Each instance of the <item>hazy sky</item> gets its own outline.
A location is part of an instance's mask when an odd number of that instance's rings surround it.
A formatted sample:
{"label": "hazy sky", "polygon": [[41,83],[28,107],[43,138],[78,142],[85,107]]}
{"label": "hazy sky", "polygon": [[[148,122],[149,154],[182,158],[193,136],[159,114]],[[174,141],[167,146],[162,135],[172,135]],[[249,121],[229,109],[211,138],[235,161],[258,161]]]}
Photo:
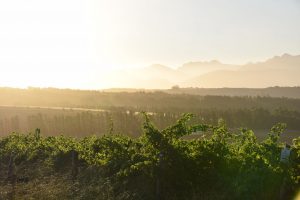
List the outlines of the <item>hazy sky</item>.
{"label": "hazy sky", "polygon": [[92,88],[91,81],[105,70],[116,68],[131,66],[135,67],[139,66],[143,67],[153,63],[159,63],[177,67],[184,62],[217,59],[227,63],[242,63],[261,60],[285,53],[300,54],[300,0],[154,0],[44,0],[0,0],[0,86],[43,86]]}

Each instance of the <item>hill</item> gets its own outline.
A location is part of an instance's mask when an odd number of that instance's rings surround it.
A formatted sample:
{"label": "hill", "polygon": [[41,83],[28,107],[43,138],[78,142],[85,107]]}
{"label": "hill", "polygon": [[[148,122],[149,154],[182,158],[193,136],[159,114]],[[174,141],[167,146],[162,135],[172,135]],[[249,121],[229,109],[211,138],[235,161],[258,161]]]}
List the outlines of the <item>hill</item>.
{"label": "hill", "polygon": [[200,75],[189,80],[182,84],[183,86],[202,87],[246,87],[259,88],[275,86],[299,86],[300,84],[299,73],[300,75],[300,56],[293,56],[285,54],[279,57],[277,56],[264,62],[257,63],[240,66],[240,68],[236,70],[219,70]]}
{"label": "hill", "polygon": [[227,87],[240,88],[244,87],[249,88],[259,88],[279,86],[300,86],[300,81],[299,77],[300,71],[300,56],[293,56],[288,54],[284,54],[281,56],[277,56],[262,62],[250,63],[243,65],[224,64],[216,60],[205,62],[189,62],[184,64],[176,69],[175,68],[159,64],[155,64],[144,68],[121,70],[105,75],[101,79],[102,82],[108,81],[112,87],[155,89],[166,89],[170,88],[174,85],[178,85],[181,87],[195,87],[218,88]]}

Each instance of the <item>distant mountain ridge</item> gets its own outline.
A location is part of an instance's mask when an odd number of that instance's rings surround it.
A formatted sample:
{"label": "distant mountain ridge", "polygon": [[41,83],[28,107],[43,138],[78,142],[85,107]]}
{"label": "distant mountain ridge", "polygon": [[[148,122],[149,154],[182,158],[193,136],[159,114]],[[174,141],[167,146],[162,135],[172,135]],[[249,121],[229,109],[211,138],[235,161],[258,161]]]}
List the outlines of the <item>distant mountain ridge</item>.
{"label": "distant mountain ridge", "polygon": [[210,87],[214,88],[221,87],[237,87],[260,88],[276,86],[300,86],[300,56],[293,56],[286,54],[274,57],[264,62],[242,65],[236,70],[219,70],[210,72],[203,75],[200,75],[189,80],[184,83],[183,86],[206,87]]}
{"label": "distant mountain ridge", "polygon": [[242,66],[241,70],[258,70],[275,69],[279,70],[280,69],[284,70],[287,69],[294,69],[299,70],[300,66],[300,55],[294,56],[288,54],[284,54],[281,56],[274,56],[273,58],[269,59],[264,62],[253,63]]}
{"label": "distant mountain ridge", "polygon": [[283,54],[282,56],[276,56],[265,61],[254,63],[250,63],[243,65],[224,64],[216,60],[205,62],[188,62],[176,69],[166,66],[160,64],[156,64],[143,68],[131,70],[126,70],[119,72],[117,76],[114,74],[110,76],[115,82],[115,87],[134,88],[157,89],[165,89],[170,88],[175,85],[182,87],[191,87],[214,88],[230,87],[259,88],[279,86],[300,86],[300,55],[295,56],[287,54]]}
{"label": "distant mountain ridge", "polygon": [[211,60],[213,61],[205,62],[191,62],[183,64],[182,66],[177,69],[177,70],[190,75],[193,76],[196,74],[198,74],[198,75],[206,73],[217,70],[225,70],[225,69],[229,70],[233,70],[239,68],[237,67],[239,66],[235,65],[224,64],[216,60]]}

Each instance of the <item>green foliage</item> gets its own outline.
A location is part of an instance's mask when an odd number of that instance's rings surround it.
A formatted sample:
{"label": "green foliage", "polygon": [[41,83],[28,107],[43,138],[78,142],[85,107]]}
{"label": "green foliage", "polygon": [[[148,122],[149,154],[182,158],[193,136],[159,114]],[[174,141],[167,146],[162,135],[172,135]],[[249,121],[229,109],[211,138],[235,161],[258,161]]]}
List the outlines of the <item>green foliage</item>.
{"label": "green foliage", "polygon": [[[144,134],[138,138],[131,138],[123,135],[109,134],[101,137],[91,136],[80,139],[65,136],[43,137],[37,128],[36,133],[26,135],[14,133],[6,137],[0,139],[0,150],[1,170],[1,177],[5,177],[11,157],[14,161],[14,172],[17,177],[28,177],[28,183],[17,182],[14,193],[16,200],[24,195],[28,199],[34,198],[43,199],[155,199],[277,199],[284,178],[286,180],[287,198],[290,198],[300,185],[300,137],[293,139],[291,161],[288,167],[282,165],[279,159],[282,146],[279,140],[286,125],[277,123],[271,130],[267,138],[259,143],[253,131],[241,128],[238,132],[233,132],[228,128],[223,120],[219,120],[218,125],[196,124],[191,123],[193,115],[185,114],[173,125],[169,126],[162,130],[158,129],[152,122],[149,115],[143,113],[145,119],[143,126]],[[4,178],[0,178],[0,199],[6,199],[11,188]],[[189,135],[201,135],[196,139],[185,139]],[[48,189],[52,194],[47,193]]]}

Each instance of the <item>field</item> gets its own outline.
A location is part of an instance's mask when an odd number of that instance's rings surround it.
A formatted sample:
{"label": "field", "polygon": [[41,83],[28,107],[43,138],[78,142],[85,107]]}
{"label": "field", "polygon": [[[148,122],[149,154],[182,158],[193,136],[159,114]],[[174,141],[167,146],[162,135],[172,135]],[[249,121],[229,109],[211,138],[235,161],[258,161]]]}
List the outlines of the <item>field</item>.
{"label": "field", "polygon": [[[247,96],[204,96],[192,94],[172,94],[160,91],[136,92],[106,92],[48,89],[31,89],[27,90],[2,88],[0,103],[0,170],[0,199],[74,199],[242,199],[278,199],[281,194],[287,199],[292,199],[299,189],[300,138],[300,99],[281,97]],[[289,164],[280,163],[280,153],[285,141],[293,146]]]}
{"label": "field", "polygon": [[[116,135],[112,132],[105,136],[98,137],[91,136],[80,139],[62,136],[52,137],[42,137],[38,129],[35,133],[27,135],[13,134],[0,140],[1,148],[0,154],[1,162],[0,197],[4,199],[57,199],[58,195],[62,199],[242,199],[277,199],[284,186],[284,197],[290,199],[295,195],[299,187],[300,139],[294,139],[292,146],[293,152],[288,165],[282,164],[279,158],[282,145],[279,140],[285,125],[279,124],[273,127],[265,140],[259,142],[252,131],[244,129],[237,133],[230,132],[223,121],[219,121],[218,125],[198,124],[189,124],[192,115],[185,115],[175,124],[160,131],[153,125],[148,116],[144,113],[145,119],[143,126],[144,134],[135,139],[121,135]],[[196,132],[201,138],[189,140],[181,138]],[[205,133],[210,133],[209,138]]]}
{"label": "field", "polygon": [[[87,136],[92,134],[99,135],[106,134],[112,123],[116,132],[136,137],[141,136],[142,132],[141,126],[142,118],[140,112],[144,111],[151,115],[151,118],[158,128],[163,128],[177,121],[183,113],[191,113],[195,115],[193,122],[202,123],[208,123],[216,125],[220,118],[224,119],[227,125],[232,129],[237,129],[241,127],[256,130],[258,138],[264,138],[269,129],[275,124],[280,122],[287,124],[287,129],[283,138],[290,143],[300,130],[300,99],[294,98],[262,96],[246,96],[247,92],[240,96],[205,96],[193,94],[186,94],[182,93],[170,94],[169,91],[112,91],[108,92],[53,89],[40,89],[36,88],[22,89],[0,88],[0,135],[6,135],[12,132],[20,132],[25,133],[32,132],[37,128],[41,129],[42,135],[58,135],[62,134],[79,137]],[[271,95],[277,94],[276,91],[289,94],[299,88],[271,88]],[[180,91],[194,91],[195,94],[200,89],[180,89]],[[230,89],[232,95],[238,93],[242,89]],[[226,93],[227,89],[220,90],[221,92]]]}

